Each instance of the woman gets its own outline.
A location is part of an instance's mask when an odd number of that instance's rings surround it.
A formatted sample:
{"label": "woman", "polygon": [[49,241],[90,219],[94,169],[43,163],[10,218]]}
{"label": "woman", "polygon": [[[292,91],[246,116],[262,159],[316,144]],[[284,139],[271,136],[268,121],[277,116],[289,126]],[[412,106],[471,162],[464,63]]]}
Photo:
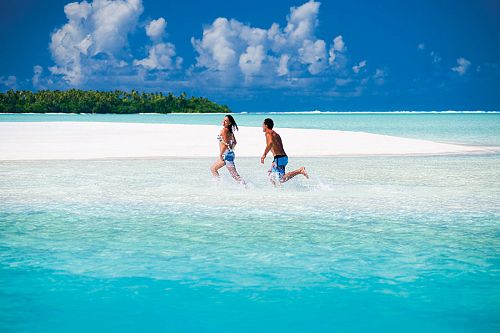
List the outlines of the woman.
{"label": "woman", "polygon": [[225,165],[233,178],[237,181],[244,184],[244,182],[236,170],[234,162],[235,155],[233,150],[237,143],[233,131],[238,130],[238,127],[234,119],[231,115],[226,115],[224,118],[222,123],[223,127],[218,137],[219,143],[219,152],[220,150],[219,159],[212,165],[211,170],[213,177],[219,177],[218,170]]}

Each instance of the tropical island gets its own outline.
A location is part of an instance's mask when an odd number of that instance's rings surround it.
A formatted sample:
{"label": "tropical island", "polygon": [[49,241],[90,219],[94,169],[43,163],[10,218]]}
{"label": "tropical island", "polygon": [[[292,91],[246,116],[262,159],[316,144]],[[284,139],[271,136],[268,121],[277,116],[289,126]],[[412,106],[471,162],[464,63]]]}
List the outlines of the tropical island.
{"label": "tropical island", "polygon": [[70,89],[65,91],[55,90],[42,90],[35,92],[23,90],[10,90],[6,92],[0,92],[0,113],[74,113],[115,114],[154,113],[229,113],[232,111],[225,105],[220,105],[203,97],[188,97],[184,91],[177,97],[171,93],[165,94],[161,92],[147,93],[133,90],[129,92],[117,90],[111,91],[102,91]]}

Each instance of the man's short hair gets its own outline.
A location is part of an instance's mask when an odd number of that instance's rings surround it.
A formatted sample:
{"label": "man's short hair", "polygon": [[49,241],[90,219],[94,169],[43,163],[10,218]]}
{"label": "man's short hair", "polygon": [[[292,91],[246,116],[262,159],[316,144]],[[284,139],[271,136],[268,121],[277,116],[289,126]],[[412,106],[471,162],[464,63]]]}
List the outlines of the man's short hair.
{"label": "man's short hair", "polygon": [[270,129],[273,129],[274,125],[274,123],[272,119],[271,118],[267,118],[264,120],[264,124]]}

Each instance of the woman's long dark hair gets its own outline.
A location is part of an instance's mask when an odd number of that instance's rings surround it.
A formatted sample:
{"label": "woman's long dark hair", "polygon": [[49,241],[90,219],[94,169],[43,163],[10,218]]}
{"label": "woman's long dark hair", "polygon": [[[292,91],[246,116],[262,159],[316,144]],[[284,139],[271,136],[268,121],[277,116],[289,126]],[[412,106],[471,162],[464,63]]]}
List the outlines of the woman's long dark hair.
{"label": "woman's long dark hair", "polygon": [[229,119],[230,123],[227,127],[232,134],[233,132],[234,131],[238,131],[238,127],[232,115],[227,115],[224,117],[227,117]]}

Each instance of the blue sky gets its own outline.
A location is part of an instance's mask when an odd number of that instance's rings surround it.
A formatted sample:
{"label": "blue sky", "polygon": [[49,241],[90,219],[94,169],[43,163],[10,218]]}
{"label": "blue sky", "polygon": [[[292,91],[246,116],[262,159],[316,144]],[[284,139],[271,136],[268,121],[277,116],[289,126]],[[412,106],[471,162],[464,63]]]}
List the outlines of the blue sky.
{"label": "blue sky", "polygon": [[33,90],[74,88],[108,90],[114,89],[173,92],[206,97],[229,106],[233,111],[382,110],[500,110],[500,2],[495,0],[347,1],[203,1],[101,0],[76,2],[60,1],[17,0],[0,2],[0,51],[0,90],[5,91],[11,88]]}

